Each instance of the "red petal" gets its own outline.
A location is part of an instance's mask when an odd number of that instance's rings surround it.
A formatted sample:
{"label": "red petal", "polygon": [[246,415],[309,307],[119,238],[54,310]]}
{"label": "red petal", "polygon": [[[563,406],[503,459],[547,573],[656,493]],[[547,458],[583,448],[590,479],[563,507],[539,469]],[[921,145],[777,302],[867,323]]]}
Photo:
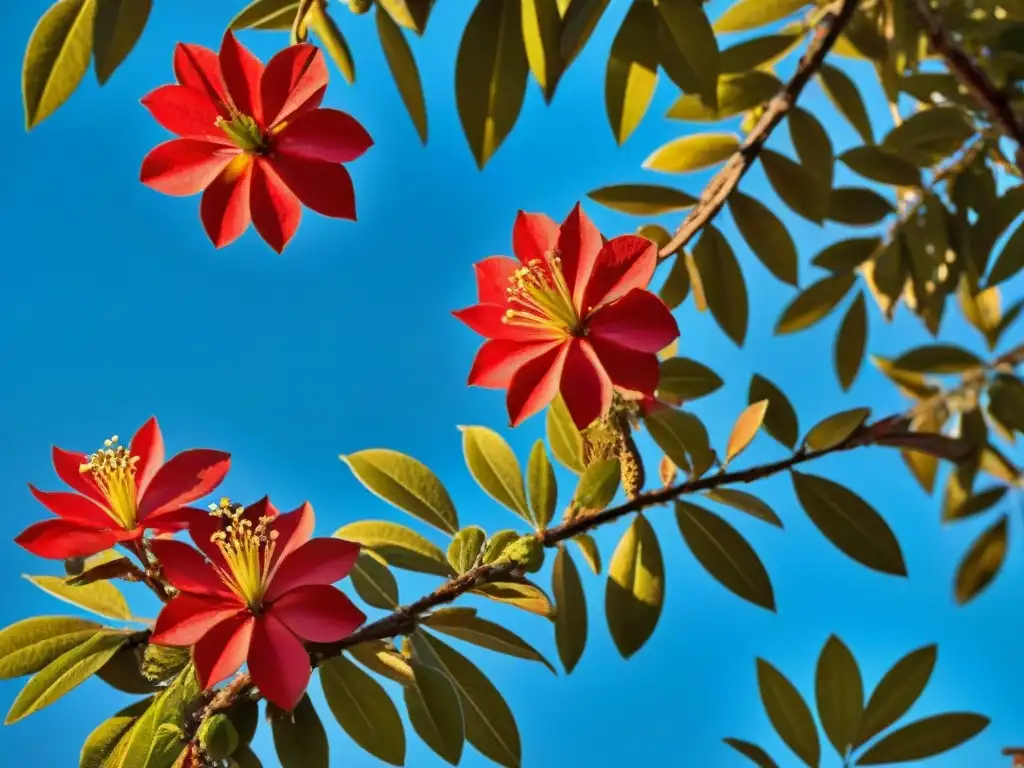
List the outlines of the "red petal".
{"label": "red petal", "polygon": [[306,207],[328,217],[356,220],[355,199],[354,187],[348,171],[341,165],[289,155],[278,154],[267,159],[286,184]]}
{"label": "red petal", "polygon": [[152,478],[163,463],[165,457],[164,444],[159,426],[155,417],[151,417],[134,435],[129,446],[130,454],[137,457],[136,470],[137,499],[141,499]]}
{"label": "red petal", "polygon": [[216,125],[215,121],[221,116],[221,109],[205,91],[174,84],[159,87],[142,98],[141,102],[151,113],[156,121],[164,128],[180,136],[197,138],[202,137],[226,144],[232,143]]}
{"label": "red petal", "polygon": [[253,224],[263,239],[276,252],[280,254],[294,235],[301,220],[302,208],[297,198],[278,176],[269,162],[257,160],[253,168],[250,192],[250,205]]}
{"label": "red petal", "polygon": [[577,429],[582,430],[607,413],[611,406],[613,391],[612,383],[588,341],[578,339],[572,346],[566,358],[560,386],[560,392]]}
{"label": "red petal", "polygon": [[632,235],[626,235],[611,239],[599,252],[593,274],[584,294],[582,306],[585,312],[620,298],[632,289],[645,289],[652,278],[657,262],[657,246],[648,239]]}
{"label": "red petal", "polygon": [[52,446],[52,463],[59,478],[71,488],[103,505],[107,503],[106,498],[96,485],[91,473],[82,473],[79,468],[88,461],[88,457],[83,453],[65,451],[58,447]]}
{"label": "red petal", "polygon": [[197,679],[201,687],[206,690],[235,673],[246,660],[256,619],[247,613],[241,613],[236,616],[226,619],[211,629],[197,642],[193,651],[193,657]]}
{"label": "red petal", "polygon": [[176,510],[210,493],[220,484],[230,467],[230,454],[210,449],[190,449],[177,454],[160,467],[150,483],[139,505],[139,519],[144,522],[149,517]]}
{"label": "red petal", "polygon": [[559,229],[557,224],[547,216],[543,214],[527,213],[521,210],[517,214],[513,229],[513,251],[516,257],[524,264],[534,259],[541,259],[546,252],[556,247]]}
{"label": "red petal", "polygon": [[45,492],[37,489],[29,483],[29,489],[33,496],[50,511],[65,520],[95,529],[106,529],[115,524],[113,519],[107,514],[104,507],[99,505],[90,499],[78,493],[58,492]]}
{"label": "red petal", "polygon": [[250,222],[250,191],[253,162],[249,156],[239,154],[208,187],[201,200],[200,211],[205,230],[216,248],[221,248],[231,243],[244,233]]}
{"label": "red petal", "polygon": [[349,635],[366,621],[366,616],[337,588],[324,584],[309,584],[291,590],[282,595],[269,606],[267,612],[287,627],[293,634],[309,642],[326,643],[335,642]]}
{"label": "red petal", "polygon": [[248,667],[254,683],[268,700],[287,711],[291,711],[301,699],[310,679],[311,671],[309,656],[299,639],[271,614],[264,614],[256,620],[250,644]]}
{"label": "red petal", "polygon": [[548,405],[556,395],[567,352],[571,344],[562,343],[525,364],[513,375],[508,390],[506,403],[512,426],[516,426]]}
{"label": "red petal", "polygon": [[621,346],[603,338],[593,336],[588,339],[591,346],[612,383],[618,388],[645,395],[652,396],[658,386],[660,375],[660,366],[656,353],[641,352]]}
{"label": "red petal", "polygon": [[252,117],[260,126],[264,126],[262,114],[260,91],[260,83],[264,70],[263,63],[237,40],[231,30],[227,30],[223,38],[218,58],[221,72],[229,95],[236,108],[243,114]]}
{"label": "red petal", "polygon": [[[266,599],[272,601],[287,592],[308,585],[327,585],[332,584],[346,577],[352,569],[360,550],[359,545],[342,539],[321,537],[309,540],[294,549],[287,558],[279,560],[278,568],[272,576],[266,595]],[[273,529],[279,530],[276,524]]]}
{"label": "red petal", "polygon": [[603,245],[602,236],[577,203],[561,227],[559,234],[557,247],[561,260],[563,273],[573,297],[574,304],[578,312],[582,313],[584,295],[599,253]]}
{"label": "red petal", "polygon": [[[226,92],[217,55],[214,51],[202,46],[181,43],[176,46],[173,62],[174,73],[179,84],[205,93],[213,102],[226,103]],[[223,114],[227,114],[226,109]]]}
{"label": "red petal", "polygon": [[14,539],[15,543],[37,556],[49,559],[63,559],[89,556],[110,548],[118,541],[118,536],[111,530],[101,530],[94,527],[62,519],[52,519],[36,523],[28,527]]}
{"label": "red petal", "polygon": [[295,110],[304,104],[316,93],[325,89],[328,82],[328,70],[322,53],[313,45],[301,44],[290,46],[280,51],[270,59],[262,76],[260,87],[263,109],[263,118],[267,127],[289,118]]}
{"label": "red petal", "polygon": [[593,339],[597,337],[640,352],[658,353],[679,336],[679,330],[675,319],[660,298],[646,290],[634,289],[621,298],[595,312],[587,324],[589,336]]}
{"label": "red petal", "polygon": [[503,256],[491,256],[474,264],[478,294],[478,300],[480,304],[491,304],[504,305],[507,300],[507,290],[510,286],[510,281],[515,271],[521,267],[520,263],[513,259]]}
{"label": "red petal", "polygon": [[182,542],[168,539],[154,539],[150,543],[153,552],[162,567],[163,575],[171,585],[183,592],[204,595],[219,596],[233,601],[232,593],[202,553]]}
{"label": "red petal", "polygon": [[468,384],[485,388],[504,389],[508,387],[515,373],[525,364],[563,343],[562,341],[540,342],[525,342],[500,339],[492,339],[484,343],[478,351],[469,375]]}
{"label": "red petal", "polygon": [[560,339],[564,336],[551,329],[534,328],[502,322],[508,306],[482,303],[451,313],[477,333],[487,338],[523,341],[547,341]]}
{"label": "red petal", "polygon": [[272,568],[276,568],[286,557],[310,541],[315,525],[315,515],[312,507],[308,502],[304,502],[301,506],[287,513],[276,516],[272,524],[272,528],[278,535],[272,561]]}
{"label": "red petal", "polygon": [[211,596],[204,596],[182,593],[170,600],[162,609],[157,618],[150,641],[157,644],[180,647],[193,645],[218,624],[241,613],[248,613],[244,606],[236,599],[231,601]]}
{"label": "red petal", "polygon": [[240,150],[206,140],[187,138],[179,138],[160,144],[148,153],[143,160],[140,175],[141,182],[162,193],[174,196],[187,196],[195,194],[208,187],[239,154]]}
{"label": "red petal", "polygon": [[363,155],[373,144],[373,140],[363,126],[351,115],[337,110],[324,108],[313,110],[287,124],[274,139],[274,150],[279,153],[331,163],[344,163],[352,161]]}

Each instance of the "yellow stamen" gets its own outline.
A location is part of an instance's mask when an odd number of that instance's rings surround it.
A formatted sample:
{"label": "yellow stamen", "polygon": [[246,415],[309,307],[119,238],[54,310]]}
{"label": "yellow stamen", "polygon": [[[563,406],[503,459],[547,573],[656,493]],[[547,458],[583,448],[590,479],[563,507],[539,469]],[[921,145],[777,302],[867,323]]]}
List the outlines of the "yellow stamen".
{"label": "yellow stamen", "polygon": [[556,331],[578,336],[582,331],[582,323],[573,303],[572,296],[562,271],[560,259],[556,251],[547,251],[542,259],[535,259],[516,270],[509,279],[511,286],[505,291],[510,307],[503,318],[504,323]]}
{"label": "yellow stamen", "polygon": [[232,115],[230,119],[218,116],[215,120],[215,125],[234,143],[242,150],[252,153],[261,153],[266,147],[266,139],[262,131],[252,118],[232,110]]}
{"label": "yellow stamen", "polygon": [[219,574],[227,586],[254,611],[259,611],[271,575],[270,566],[279,532],[270,529],[273,518],[268,516],[260,517],[255,526],[251,520],[242,518],[245,510],[242,505],[233,505],[229,499],[222,498],[219,505],[210,504],[211,515],[222,519],[222,529],[211,536],[211,540],[221,552],[227,565],[227,570],[217,568]]}
{"label": "yellow stamen", "polygon": [[108,502],[105,511],[117,524],[126,530],[134,530],[137,522],[136,483],[135,479],[136,467],[139,457],[131,455],[129,449],[118,443],[118,436],[114,436],[104,442],[104,447],[89,456],[87,462],[79,466],[79,470],[81,474],[91,473],[98,487]]}

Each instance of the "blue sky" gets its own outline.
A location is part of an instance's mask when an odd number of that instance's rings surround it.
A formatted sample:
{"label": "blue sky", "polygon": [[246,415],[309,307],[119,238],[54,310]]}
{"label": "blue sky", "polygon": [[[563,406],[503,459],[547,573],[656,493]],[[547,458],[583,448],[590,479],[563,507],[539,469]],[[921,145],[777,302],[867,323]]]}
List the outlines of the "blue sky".
{"label": "blue sky", "polygon": [[[217,253],[201,231],[197,198],[167,199],[137,183],[141,157],[167,136],[137,102],[144,92],[171,80],[170,51],[178,39],[216,47],[231,12],[240,5],[182,0],[158,5],[139,47],[106,87],[98,90],[92,72],[70,102],[29,136],[23,130],[18,89],[22,52],[41,5],[15,3],[6,12],[6,43],[0,51],[4,185],[0,192],[8,236],[0,283],[2,440],[0,450],[0,539],[7,541],[45,513],[27,494],[26,481],[56,491],[48,447],[91,450],[112,433],[126,437],[150,415],[158,415],[170,451],[203,446],[232,451],[234,467],[222,490],[237,499],[269,495],[283,509],[311,500],[324,536],[350,521],[373,518],[417,524],[361,488],[336,455],[371,447],[391,447],[423,460],[446,482],[464,521],[497,531],[516,522],[477,488],[464,467],[457,424],[479,424],[502,430],[523,459],[543,428],[542,417],[509,431],[501,393],[464,387],[478,339],[449,314],[474,300],[471,264],[484,256],[509,252],[512,221],[519,207],[561,218],[585,192],[601,185],[643,180],[676,183],[639,170],[650,151],[688,128],[660,119],[675,94],[663,81],[648,117],[623,148],[615,147],[603,108],[604,59],[627,3],[616,2],[548,108],[532,82],[518,126],[483,173],[477,171],[459,127],[453,99],[454,52],[471,3],[439,2],[426,37],[414,43],[427,91],[431,141],[422,148],[391,82],[369,18],[338,11],[358,61],[358,85],[347,88],[336,72],[325,103],[358,116],[377,145],[353,166],[360,220],[356,225],[307,214],[285,256],[275,256],[252,231],[234,246]],[[941,529],[937,503],[919,490],[895,453],[872,449],[819,461],[810,470],[852,487],[884,514],[902,543],[911,577],[904,581],[867,571],[834,550],[802,515],[786,477],[766,479],[754,488],[785,519],[785,532],[730,515],[759,552],[775,582],[778,616],[747,605],[713,582],[686,551],[668,509],[651,512],[669,572],[665,612],[649,644],[627,664],[616,654],[603,621],[603,580],[585,573],[592,618],[587,650],[575,674],[556,678],[539,665],[463,647],[504,693],[519,721],[527,767],[619,764],[741,766],[745,761],[720,743],[725,735],[757,741],[787,767],[796,763],[773,734],[757,698],[754,657],[764,656],[810,693],[816,654],[829,634],[836,632],[854,649],[870,686],[900,656],[926,643],[941,643],[934,678],[912,717],[952,710],[979,711],[994,720],[979,739],[928,766],[1002,765],[999,748],[1024,740],[1017,690],[1024,674],[1018,634],[1024,564],[1015,545],[1001,579],[969,608],[955,608],[949,587],[954,566],[982,521]],[[829,349],[841,314],[798,336],[772,338],[773,321],[794,293],[765,272],[723,220],[742,262],[753,304],[746,347],[738,350],[690,301],[680,309],[681,352],[714,368],[729,384],[695,408],[722,445],[756,371],[788,393],[804,427],[841,408],[870,405],[878,416],[905,407],[898,394],[869,366],[845,397],[836,386]],[[49,709],[0,732],[0,748],[16,764],[74,766],[82,740],[97,723],[124,705],[123,696],[92,680]],[[18,575],[58,572],[59,564],[38,561],[10,542],[0,558],[0,626],[28,616],[66,611]],[[890,327],[871,311],[869,350],[891,356],[926,339],[917,321],[902,312]],[[544,620],[501,606],[471,602],[555,658],[553,632]],[[814,280],[808,260],[838,234],[783,214],[799,245],[803,286]],[[802,104],[827,120],[837,150],[860,143],[813,85]],[[377,766],[329,721],[334,765]],[[630,231],[640,222],[587,203],[586,210],[608,236]],[[249,33],[242,39],[265,60],[287,42],[281,33]],[[428,768],[443,765],[410,731],[407,765]],[[945,338],[981,349],[979,336],[951,312]],[[762,435],[743,458],[750,463],[780,458],[782,448]],[[741,186],[783,212],[756,168]],[[406,602],[430,588],[429,579],[398,574]],[[622,521],[596,534],[606,560],[626,525]],[[6,708],[23,682],[0,682],[0,700]],[[276,765],[266,731],[256,743],[267,766]],[[680,183],[695,193],[708,175],[696,174]],[[888,127],[884,108],[872,114],[878,134]],[[489,765],[469,749],[462,766]],[[788,151],[784,130],[770,145]]]}

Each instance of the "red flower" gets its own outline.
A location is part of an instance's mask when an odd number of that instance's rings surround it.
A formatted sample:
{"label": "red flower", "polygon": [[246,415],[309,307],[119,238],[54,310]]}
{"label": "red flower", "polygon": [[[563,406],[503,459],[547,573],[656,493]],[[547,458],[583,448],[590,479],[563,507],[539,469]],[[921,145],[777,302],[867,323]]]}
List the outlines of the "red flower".
{"label": "red flower", "polygon": [[321,107],[329,76],[322,52],[308,44],[289,46],[274,56],[265,66],[227,31],[219,55],[200,45],[178,44],[173,63],[177,84],[160,86],[141,100],[160,125],[181,137],[157,146],[143,160],[140,181],[167,195],[188,196],[204,190],[199,211],[207,234],[218,249],[238,239],[252,221],[262,238],[279,254],[297,230],[303,205],[326,216],[356,220],[353,181],[342,164],[359,158],[373,143],[365,129],[349,114]]}
{"label": "red flower", "polygon": [[479,304],[453,313],[468,326],[488,339],[479,350],[469,376],[469,385],[507,390],[507,406],[513,427],[544,408],[560,391],[578,429],[583,429],[608,412],[614,389],[631,396],[652,395],[660,380],[657,353],[679,335],[678,326],[662,300],[646,289],[658,261],[655,243],[631,234],[605,241],[578,204],[560,227],[545,215],[519,212],[513,230],[513,249],[518,261],[502,256],[489,257],[475,265]]}
{"label": "red flower", "polygon": [[298,703],[309,682],[312,666],[302,642],[331,643],[348,636],[367,619],[333,583],[350,573],[360,546],[337,538],[311,538],[314,522],[313,508],[307,503],[289,513],[279,514],[266,497],[247,508],[233,507],[226,499],[209,515],[200,512],[190,524],[191,537],[203,554],[176,540],[153,540],[152,550],[163,566],[164,577],[180,591],[160,612],[150,641],[169,646],[194,646],[193,657],[200,684],[206,689],[230,676],[246,662],[253,681],[267,699],[288,711]]}
{"label": "red flower", "polygon": [[104,447],[90,455],[65,451],[55,446],[52,450],[52,462],[58,476],[77,493],[45,492],[28,485],[32,495],[59,518],[35,523],[22,532],[14,541],[32,553],[45,558],[62,559],[92,555],[119,543],[140,538],[146,529],[164,532],[180,529],[185,525],[176,514],[186,505],[212,492],[224,478],[230,467],[230,454],[219,451],[203,449],[185,450],[164,463],[164,443],[155,416],[139,428],[127,448],[118,444],[117,435],[104,442]]}

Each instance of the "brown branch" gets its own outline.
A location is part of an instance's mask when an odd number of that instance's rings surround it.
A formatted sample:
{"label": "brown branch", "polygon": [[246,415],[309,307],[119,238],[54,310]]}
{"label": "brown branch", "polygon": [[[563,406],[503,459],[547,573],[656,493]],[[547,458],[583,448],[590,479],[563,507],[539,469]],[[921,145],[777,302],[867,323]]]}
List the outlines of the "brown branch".
{"label": "brown branch", "polygon": [[964,51],[960,48],[933,11],[928,0],[907,0],[915,13],[932,47],[944,60],[948,69],[967,90],[976,103],[987,115],[992,124],[1002,133],[1017,143],[1018,147],[1016,161],[1019,168],[1024,171],[1024,124],[1016,118],[1007,94],[995,85],[984,70]]}
{"label": "brown branch", "polygon": [[837,39],[851,18],[858,4],[858,0],[840,0],[829,7],[824,16],[826,24],[819,28],[799,63],[796,73],[770,101],[756,126],[747,136],[737,151],[704,189],[697,203],[688,214],[672,238],[659,252],[659,257],[664,259],[686,246],[697,233],[718,214],[745,174],[752,166],[771,133],[791,110],[809,80],[818,70]]}

